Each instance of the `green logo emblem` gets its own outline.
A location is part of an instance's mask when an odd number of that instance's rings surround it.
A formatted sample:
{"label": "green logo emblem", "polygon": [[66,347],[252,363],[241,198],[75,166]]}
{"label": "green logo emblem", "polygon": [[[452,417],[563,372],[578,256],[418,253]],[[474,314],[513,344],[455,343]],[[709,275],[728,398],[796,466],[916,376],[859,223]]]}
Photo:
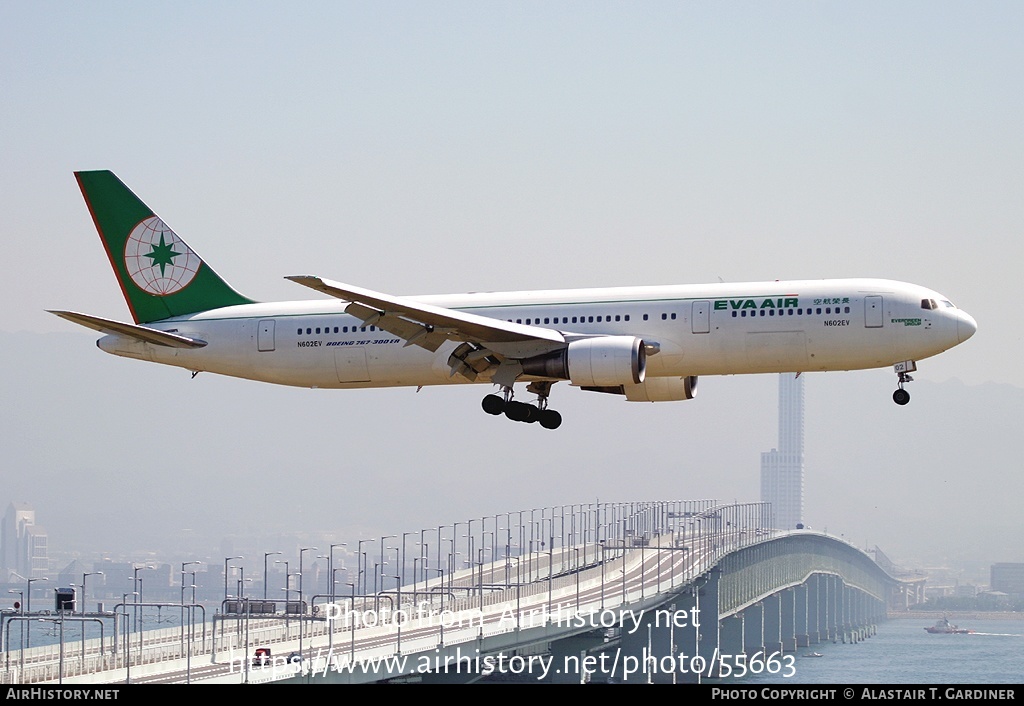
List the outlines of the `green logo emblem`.
{"label": "green logo emblem", "polygon": [[136,285],[147,293],[158,296],[166,296],[181,290],[190,283],[195,276],[201,264],[200,258],[158,217],[153,216],[140,222],[128,236],[125,247],[124,260],[128,273]]}

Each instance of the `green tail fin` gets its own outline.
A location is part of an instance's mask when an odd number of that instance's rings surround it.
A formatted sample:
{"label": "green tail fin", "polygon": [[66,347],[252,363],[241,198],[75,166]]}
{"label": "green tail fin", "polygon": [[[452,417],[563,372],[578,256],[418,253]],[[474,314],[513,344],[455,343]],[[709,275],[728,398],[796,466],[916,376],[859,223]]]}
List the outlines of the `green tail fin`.
{"label": "green tail fin", "polygon": [[75,175],[135,322],[141,324],[226,306],[253,303],[233,289],[111,172],[105,171],[76,171]]}

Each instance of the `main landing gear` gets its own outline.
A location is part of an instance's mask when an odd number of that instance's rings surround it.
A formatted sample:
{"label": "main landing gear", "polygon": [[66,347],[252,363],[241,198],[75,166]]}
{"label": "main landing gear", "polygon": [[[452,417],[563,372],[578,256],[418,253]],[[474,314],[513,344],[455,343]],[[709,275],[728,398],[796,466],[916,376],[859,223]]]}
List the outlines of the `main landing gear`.
{"label": "main landing gear", "polygon": [[904,361],[895,365],[894,369],[898,376],[898,388],[893,394],[893,399],[896,404],[902,406],[908,404],[910,400],[910,393],[904,389],[904,384],[913,381],[912,377],[909,373],[917,370],[915,361]]}
{"label": "main landing gear", "polygon": [[529,423],[538,423],[546,429],[556,429],[561,425],[562,417],[558,412],[547,407],[552,382],[533,382],[527,388],[527,392],[533,393],[538,396],[536,404],[523,403],[513,400],[513,391],[511,387],[502,387],[502,395],[494,394],[489,394],[482,401],[482,409],[490,415],[499,415],[504,414],[510,420]]}

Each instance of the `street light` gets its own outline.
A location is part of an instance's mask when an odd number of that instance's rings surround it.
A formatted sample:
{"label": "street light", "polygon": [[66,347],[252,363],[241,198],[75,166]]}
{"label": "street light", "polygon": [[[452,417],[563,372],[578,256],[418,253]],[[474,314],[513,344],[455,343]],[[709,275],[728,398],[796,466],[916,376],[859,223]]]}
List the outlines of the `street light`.
{"label": "street light", "polygon": [[331,577],[332,581],[329,593],[331,602],[335,603],[334,578],[334,567],[333,552],[336,547],[347,547],[346,541],[341,543],[330,544],[329,548],[328,567],[328,572]]}
{"label": "street light", "polygon": [[[21,648],[20,651],[22,666],[23,667],[25,644],[25,636],[24,621],[19,621],[19,628],[20,638],[19,643]],[[15,593],[19,595],[20,599],[16,607],[23,615],[25,613],[24,594],[22,591],[14,589],[8,589],[8,592],[13,594]],[[8,663],[9,661],[9,651],[7,655]]]}
{"label": "street light", "polygon": [[130,640],[129,619],[127,609],[127,596],[130,595],[137,598],[138,592],[123,593],[122,604],[122,614],[124,618],[124,629],[123,633],[124,647],[124,661],[126,669],[126,683],[130,683],[130,667],[131,661]]}
{"label": "street light", "polygon": [[[103,572],[91,572],[87,573],[83,573],[82,586],[82,604],[80,614],[84,616],[85,614],[86,588],[86,577],[90,575],[103,575]],[[81,653],[81,663],[84,672],[86,646],[85,631],[86,633],[84,621],[81,626],[81,642],[82,646]],[[63,640],[63,618],[61,618],[61,634]]]}
{"label": "street light", "polygon": [[[186,586],[185,584],[186,566],[196,564],[200,564],[203,562],[196,560],[181,563],[181,590],[180,594],[181,612],[181,640],[183,647],[185,640],[185,632],[184,621],[186,613],[185,608],[185,602],[184,594]],[[190,629],[193,619],[193,609],[190,607],[188,612],[190,624]],[[191,628],[190,630],[190,640],[191,638]],[[194,578],[193,580],[193,589],[194,587]]]}
{"label": "street light", "polygon": [[319,549],[316,547],[306,547],[304,548],[300,548],[299,553],[300,558],[299,565],[299,587],[298,587],[300,603],[300,608],[303,603],[304,598],[303,593],[303,553],[306,551],[314,551]]}
{"label": "street light", "polygon": [[[38,577],[34,578],[26,578],[27,588],[25,595],[25,611],[30,614],[31,612],[31,584],[36,581],[47,581],[48,577]],[[29,628],[26,632],[26,636],[25,643],[26,647],[30,647],[31,633],[31,623],[29,623]]]}
{"label": "street light", "polygon": [[[397,535],[387,535],[380,538],[380,548],[379,552],[381,571],[381,581],[380,590],[384,589],[383,581],[384,579],[383,573],[384,555],[384,540],[390,538],[397,538]],[[374,580],[376,584],[376,570]]]}
{"label": "street light", "polygon": [[[97,572],[93,572],[83,573],[82,586],[82,603],[81,610],[78,612],[83,615],[85,614],[86,588],[86,577],[92,575],[105,575],[101,570]],[[84,639],[84,626],[83,628],[83,641]]]}
{"label": "street light", "polygon": [[273,552],[264,552],[264,563],[263,586],[263,596],[264,602],[267,598],[267,580],[268,572],[267,568],[268,564],[268,557],[271,555],[279,555],[283,553],[280,551]]}
{"label": "street light", "polygon": [[224,582],[224,600],[227,601],[228,597],[228,563],[233,560],[240,559],[244,559],[244,556],[235,556],[231,557],[225,557]]}

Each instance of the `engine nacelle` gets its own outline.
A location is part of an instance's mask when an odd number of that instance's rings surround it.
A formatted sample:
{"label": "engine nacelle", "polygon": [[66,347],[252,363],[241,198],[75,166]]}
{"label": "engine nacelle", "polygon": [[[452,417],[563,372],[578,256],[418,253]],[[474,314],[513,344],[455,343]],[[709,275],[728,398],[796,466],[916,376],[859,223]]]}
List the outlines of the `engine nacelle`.
{"label": "engine nacelle", "polygon": [[627,401],[639,401],[652,402],[690,400],[694,398],[698,381],[697,376],[688,376],[683,378],[667,377],[660,377],[648,378],[642,383],[638,385],[623,385],[623,391]]}
{"label": "engine nacelle", "polygon": [[579,387],[598,387],[640,385],[645,381],[646,355],[645,344],[641,339],[630,336],[601,336],[571,341],[565,349],[521,361],[523,372],[528,375],[566,380]]}

